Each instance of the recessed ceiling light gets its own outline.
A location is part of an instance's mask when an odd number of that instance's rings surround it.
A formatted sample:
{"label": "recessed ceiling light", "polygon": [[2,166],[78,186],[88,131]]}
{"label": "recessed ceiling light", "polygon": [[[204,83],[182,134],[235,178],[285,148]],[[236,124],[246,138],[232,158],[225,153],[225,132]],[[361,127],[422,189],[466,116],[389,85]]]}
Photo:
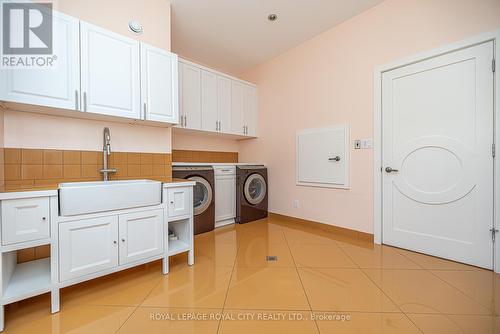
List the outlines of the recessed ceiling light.
{"label": "recessed ceiling light", "polygon": [[268,20],[271,21],[276,21],[278,17],[277,14],[269,14],[268,16]]}

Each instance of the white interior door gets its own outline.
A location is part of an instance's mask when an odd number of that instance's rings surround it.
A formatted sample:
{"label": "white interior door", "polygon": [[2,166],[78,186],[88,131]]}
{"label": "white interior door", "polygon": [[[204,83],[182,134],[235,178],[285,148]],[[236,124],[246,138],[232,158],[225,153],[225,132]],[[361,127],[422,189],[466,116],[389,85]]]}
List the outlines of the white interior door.
{"label": "white interior door", "polygon": [[383,212],[383,243],[486,268],[492,268],[493,246],[490,229],[493,225],[493,161],[492,152],[494,119],[492,62],[493,56],[493,43],[489,42],[425,60],[384,73],[382,78]]}
{"label": "white interior door", "polygon": [[140,101],[140,58],[139,42],[87,23],[81,22],[80,30],[81,34],[81,78],[83,111],[115,116],[139,119],[141,114]]}
{"label": "white interior door", "polygon": [[141,43],[141,99],[144,119],[162,122],[174,123],[178,123],[178,59],[177,55],[149,45]]}

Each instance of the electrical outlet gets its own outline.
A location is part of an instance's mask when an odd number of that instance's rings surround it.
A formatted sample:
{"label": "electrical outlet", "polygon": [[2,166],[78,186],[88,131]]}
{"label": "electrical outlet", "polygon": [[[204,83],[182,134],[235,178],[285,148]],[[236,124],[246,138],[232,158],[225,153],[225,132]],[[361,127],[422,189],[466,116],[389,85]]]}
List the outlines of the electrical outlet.
{"label": "electrical outlet", "polygon": [[354,149],[361,149],[361,140],[354,140]]}
{"label": "electrical outlet", "polygon": [[372,138],[366,138],[361,140],[361,148],[364,149],[372,149],[373,147],[373,142]]}
{"label": "electrical outlet", "polygon": [[299,208],[299,199],[298,201],[297,199],[293,201],[293,207],[295,208]]}

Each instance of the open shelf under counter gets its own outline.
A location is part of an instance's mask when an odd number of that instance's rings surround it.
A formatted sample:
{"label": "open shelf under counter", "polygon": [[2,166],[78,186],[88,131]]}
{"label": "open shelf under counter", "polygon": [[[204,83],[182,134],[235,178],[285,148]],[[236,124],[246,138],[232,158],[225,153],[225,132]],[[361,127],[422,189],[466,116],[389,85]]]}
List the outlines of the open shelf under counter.
{"label": "open shelf under counter", "polygon": [[6,286],[1,300],[3,305],[11,303],[45,293],[51,291],[51,281],[50,258],[45,258],[28,262],[17,264],[14,266],[12,274]]}
{"label": "open shelf under counter", "polygon": [[185,252],[191,250],[191,246],[188,243],[181,240],[169,240],[168,243],[168,255],[170,256]]}

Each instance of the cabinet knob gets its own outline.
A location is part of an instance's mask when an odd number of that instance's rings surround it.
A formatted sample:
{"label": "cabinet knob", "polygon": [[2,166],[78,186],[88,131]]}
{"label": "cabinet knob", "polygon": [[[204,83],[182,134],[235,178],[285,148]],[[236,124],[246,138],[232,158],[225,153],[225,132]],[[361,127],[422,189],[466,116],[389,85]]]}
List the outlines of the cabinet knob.
{"label": "cabinet knob", "polygon": [[174,204],[174,201],[170,201],[170,204]]}
{"label": "cabinet knob", "polygon": [[117,241],[115,240],[112,242],[115,244],[117,244]]}
{"label": "cabinet knob", "polygon": [[46,217],[42,217],[42,220],[45,221],[46,221]]}
{"label": "cabinet knob", "polygon": [[124,242],[125,242],[125,239],[122,238],[121,241]]}

